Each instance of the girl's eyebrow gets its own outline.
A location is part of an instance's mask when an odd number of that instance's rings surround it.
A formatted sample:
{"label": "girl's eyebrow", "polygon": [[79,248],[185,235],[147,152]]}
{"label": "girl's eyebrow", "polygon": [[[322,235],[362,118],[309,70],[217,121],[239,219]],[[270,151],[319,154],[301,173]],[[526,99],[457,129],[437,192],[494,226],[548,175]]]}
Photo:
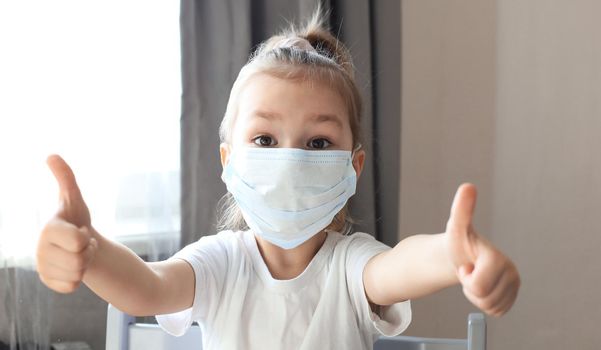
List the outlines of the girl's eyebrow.
{"label": "girl's eyebrow", "polygon": [[311,119],[318,123],[321,122],[331,122],[335,124],[339,129],[343,129],[343,125],[341,120],[340,119],[337,115],[329,114],[319,114],[312,116]]}
{"label": "girl's eyebrow", "polygon": [[[333,114],[314,114],[307,118],[316,123],[320,123],[327,122],[334,123],[339,129],[343,129],[343,123],[337,115]],[[251,113],[252,117],[257,117],[265,119],[270,121],[273,119],[281,119],[281,115],[279,113],[268,111],[256,110]]]}
{"label": "girl's eyebrow", "polygon": [[277,113],[273,112],[258,110],[256,110],[251,113],[252,116],[262,118],[269,120],[274,119],[281,119],[281,115]]}

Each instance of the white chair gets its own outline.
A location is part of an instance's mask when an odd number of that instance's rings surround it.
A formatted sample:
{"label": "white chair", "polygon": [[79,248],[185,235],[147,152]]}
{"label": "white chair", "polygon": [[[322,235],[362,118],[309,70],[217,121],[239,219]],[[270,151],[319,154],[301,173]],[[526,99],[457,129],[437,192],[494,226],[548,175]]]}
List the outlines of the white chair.
{"label": "white chair", "polygon": [[[136,323],[135,317],[126,314],[109,304],[108,308],[106,342],[106,350],[202,350],[201,331],[197,325],[192,326],[185,335],[177,338],[166,333],[156,324],[150,324]],[[468,333],[466,339],[425,338],[404,336],[388,337],[381,337],[374,345],[374,350],[486,350],[486,323],[483,313],[471,313],[468,319]]]}

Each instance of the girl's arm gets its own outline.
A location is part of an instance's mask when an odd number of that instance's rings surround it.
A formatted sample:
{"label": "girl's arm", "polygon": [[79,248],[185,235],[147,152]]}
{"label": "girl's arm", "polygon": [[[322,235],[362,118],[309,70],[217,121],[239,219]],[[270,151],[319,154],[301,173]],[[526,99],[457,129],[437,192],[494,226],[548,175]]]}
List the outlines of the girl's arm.
{"label": "girl's arm", "polygon": [[363,280],[367,296],[370,302],[380,305],[388,305],[402,301],[421,297],[458,283],[462,284],[464,294],[472,303],[487,313],[496,316],[500,316],[509,310],[516,299],[520,284],[519,274],[514,263],[474,230],[471,223],[475,204],[476,195],[475,186],[465,183],[459,189],[455,197],[445,233],[430,235],[417,235],[404,239],[392,249],[376,256],[369,261],[364,270]]}
{"label": "girl's arm", "polygon": [[179,259],[150,263],[145,262],[131,250],[123,245],[105,238],[93,229],[92,236],[98,241],[98,249],[83,278],[83,282],[100,297],[126,313],[135,316],[147,316],[170,313],[183,310],[192,306],[195,286],[195,277],[192,267],[186,262]]}
{"label": "girl's arm", "polygon": [[36,256],[37,271],[42,282],[55,291],[62,293],[69,293],[75,291],[83,280],[97,295],[126,313],[136,316],[156,315],[179,311],[191,306],[193,301],[195,284],[195,277],[191,266],[183,260],[175,259],[168,261],[153,263],[146,263],[127,247],[105,238],[92,227],[90,213],[78,187],[72,170],[60,156],[49,156],[47,162],[59,184],[59,209],[54,218],[49,221],[42,231],[38,241]]}
{"label": "girl's arm", "polygon": [[444,234],[418,235],[409,237],[401,241],[392,249],[377,255],[370,260],[365,268],[363,276],[366,294],[371,302],[380,305],[390,305],[404,300],[413,299],[428,295],[459,282],[454,266],[448,254]]}

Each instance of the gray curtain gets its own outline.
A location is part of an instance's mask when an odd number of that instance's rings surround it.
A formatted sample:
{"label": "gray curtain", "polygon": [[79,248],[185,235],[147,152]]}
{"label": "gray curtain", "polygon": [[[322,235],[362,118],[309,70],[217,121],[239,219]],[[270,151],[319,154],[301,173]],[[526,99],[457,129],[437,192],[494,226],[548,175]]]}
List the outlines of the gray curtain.
{"label": "gray curtain", "polygon": [[[216,203],[227,190],[220,179],[221,169],[218,148],[219,143],[218,128],[226,106],[231,87],[239,71],[255,46],[284,27],[287,19],[297,22],[311,15],[319,0],[181,0],[182,79],[183,86],[181,128],[182,212],[182,246],[197,240],[202,236],[216,233]],[[400,146],[400,2],[396,0],[376,1],[330,0],[321,2],[325,8],[330,10],[330,28],[350,48],[356,66],[358,83],[364,99],[362,127],[367,158],[364,171],[359,181],[357,193],[350,201],[351,215],[359,221],[354,230],[370,233],[383,242],[393,246],[397,242],[399,202]]]}

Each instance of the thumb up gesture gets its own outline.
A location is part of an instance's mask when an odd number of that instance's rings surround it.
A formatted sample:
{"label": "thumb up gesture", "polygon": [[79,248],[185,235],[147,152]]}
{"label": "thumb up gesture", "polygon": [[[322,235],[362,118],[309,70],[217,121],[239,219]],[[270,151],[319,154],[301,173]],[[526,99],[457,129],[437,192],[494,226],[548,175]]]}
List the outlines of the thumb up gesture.
{"label": "thumb up gesture", "polygon": [[468,184],[462,184],[455,195],[446,229],[446,236],[448,244],[449,253],[453,262],[457,276],[462,286],[465,296],[476,306],[488,314],[495,316],[501,316],[509,310],[516,299],[520,283],[519,273],[512,262],[489,242],[477,233],[474,229],[472,223],[476,201],[476,189],[474,185]]}
{"label": "thumb up gesture", "polygon": [[70,166],[59,156],[53,155],[46,160],[48,165],[59,185],[59,207],[55,216],[46,224],[39,238],[36,255],[37,259],[37,270],[42,282],[51,289],[61,293],[69,293],[74,291],[82,281],[86,270],[93,258],[98,247],[98,243],[92,234],[90,214],[81,194]]}

